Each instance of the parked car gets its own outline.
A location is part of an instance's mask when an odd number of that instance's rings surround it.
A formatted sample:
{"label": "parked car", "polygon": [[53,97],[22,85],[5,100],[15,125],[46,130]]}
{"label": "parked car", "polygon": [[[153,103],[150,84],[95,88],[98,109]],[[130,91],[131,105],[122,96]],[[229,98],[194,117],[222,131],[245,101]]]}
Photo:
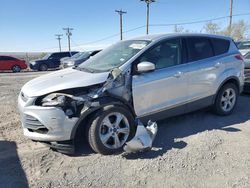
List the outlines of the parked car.
{"label": "parked car", "polygon": [[237,45],[239,49],[239,51],[240,51],[242,55],[244,55],[249,52],[250,52],[250,40],[245,40],[247,41],[242,41],[238,42],[238,45]]}
{"label": "parked car", "polygon": [[60,64],[60,59],[66,57],[70,57],[77,53],[79,53],[74,51],[72,52],[62,52],[50,53],[45,56],[41,59],[40,59],[33,61],[30,62],[30,68],[33,70],[45,71],[49,69],[52,69],[59,68]]}
{"label": "parked car", "polygon": [[65,68],[74,66],[78,66],[79,65],[91,57],[95,55],[101,51],[102,50],[94,50],[96,51],[91,51],[81,52],[76,54],[70,58],[61,60],[61,68]]}
{"label": "parked car", "polygon": [[96,152],[104,154],[111,154],[120,150],[127,141],[133,137],[136,128],[135,118],[139,119],[144,124],[150,120],[154,121],[189,112],[205,107],[211,106],[215,113],[222,116],[231,114],[237,102],[238,94],[242,92],[244,81],[244,63],[240,52],[231,38],[213,35],[197,34],[169,34],[165,35],[151,35],[130,40],[122,41],[104,50],[77,67],[61,70],[32,80],[25,84],[20,92],[18,105],[20,110],[24,135],[33,140],[45,142],[54,148],[65,153],[74,151],[74,140],[85,135],[92,149]]}
{"label": "parked car", "polygon": [[248,52],[248,53],[244,55],[245,68],[250,69],[250,52]]}
{"label": "parked car", "polygon": [[23,69],[26,69],[27,67],[26,62],[23,60],[18,59],[10,56],[0,56],[0,70],[12,70],[14,72],[19,72]]}

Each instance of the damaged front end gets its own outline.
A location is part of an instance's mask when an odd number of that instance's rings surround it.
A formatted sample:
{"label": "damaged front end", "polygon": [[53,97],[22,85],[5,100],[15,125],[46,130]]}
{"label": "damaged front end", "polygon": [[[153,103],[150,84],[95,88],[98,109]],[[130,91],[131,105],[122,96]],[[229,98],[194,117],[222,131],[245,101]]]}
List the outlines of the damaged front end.
{"label": "damaged front end", "polygon": [[[34,116],[32,118],[40,120],[42,124],[46,125],[49,132],[53,133],[53,135],[45,134],[41,138],[37,136],[38,132],[31,130],[24,126],[24,133],[30,138],[42,142],[63,153],[72,154],[75,152],[75,144],[74,142],[78,127],[87,116],[96,110],[108,104],[115,104],[117,102],[128,107],[132,112],[136,116],[133,110],[132,99],[132,84],[130,71],[122,71],[116,67],[115,69],[111,70],[107,79],[104,83],[84,88],[77,88],[64,90],[39,97],[35,102],[35,108],[32,108],[32,112],[27,111],[27,113]],[[124,148],[126,152],[133,152],[151,148],[157,129],[156,123],[150,123],[146,128],[138,121],[137,131],[134,139],[127,143]],[[42,119],[34,114],[40,114],[44,112]],[[37,109],[37,113],[33,112]],[[48,118],[45,118],[47,113]]]}

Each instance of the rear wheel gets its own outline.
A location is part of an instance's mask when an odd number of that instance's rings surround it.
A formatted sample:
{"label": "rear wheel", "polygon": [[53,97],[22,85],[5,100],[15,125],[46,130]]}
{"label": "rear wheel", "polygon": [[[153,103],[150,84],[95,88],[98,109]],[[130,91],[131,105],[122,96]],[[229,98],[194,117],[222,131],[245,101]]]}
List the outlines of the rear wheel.
{"label": "rear wheel", "polygon": [[42,71],[47,71],[48,70],[48,66],[46,64],[42,64],[39,66],[39,70]]}
{"label": "rear wheel", "polygon": [[239,92],[236,85],[232,83],[227,83],[229,84],[226,84],[222,87],[217,95],[214,105],[214,112],[219,115],[228,115],[232,113],[236,105],[238,97],[238,94]]}
{"label": "rear wheel", "polygon": [[127,141],[134,135],[135,131],[134,119],[131,113],[127,109],[120,106],[109,106],[93,115],[89,123],[87,133],[88,141],[92,149],[96,152],[103,154],[112,154],[117,152],[121,150],[125,143]]}
{"label": "rear wheel", "polygon": [[21,67],[17,65],[14,65],[12,68],[12,70],[14,73],[19,72],[21,71]]}

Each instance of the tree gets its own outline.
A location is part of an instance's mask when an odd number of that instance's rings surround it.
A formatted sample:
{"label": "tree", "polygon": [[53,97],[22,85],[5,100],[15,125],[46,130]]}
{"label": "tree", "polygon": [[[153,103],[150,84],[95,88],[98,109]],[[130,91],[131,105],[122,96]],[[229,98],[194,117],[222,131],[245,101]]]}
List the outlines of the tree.
{"label": "tree", "polygon": [[174,31],[175,33],[179,33],[184,32],[184,28],[181,26],[175,25],[174,27]]}
{"label": "tree", "polygon": [[221,29],[219,25],[215,23],[211,22],[207,22],[209,23],[205,24],[205,26],[203,27],[206,33],[213,34],[220,34],[221,33]]}
{"label": "tree", "polygon": [[239,20],[238,22],[232,24],[231,30],[228,26],[224,31],[223,34],[227,36],[230,36],[237,41],[241,40],[247,37],[248,32],[250,27],[248,23],[243,20]]}

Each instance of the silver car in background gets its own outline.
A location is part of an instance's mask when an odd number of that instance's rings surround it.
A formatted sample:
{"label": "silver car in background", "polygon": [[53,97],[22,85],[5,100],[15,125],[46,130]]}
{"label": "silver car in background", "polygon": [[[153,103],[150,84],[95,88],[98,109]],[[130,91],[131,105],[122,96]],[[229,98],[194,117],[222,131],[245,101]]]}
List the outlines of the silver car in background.
{"label": "silver car in background", "polygon": [[66,68],[74,66],[78,66],[79,65],[88,59],[100,52],[102,50],[93,50],[95,51],[90,51],[80,52],[76,54],[70,58],[65,59],[61,60],[61,64],[60,67],[62,68]]}
{"label": "silver car in background", "polygon": [[248,52],[248,53],[244,55],[245,68],[250,69],[250,52]]}
{"label": "silver car in background", "polygon": [[237,47],[238,45],[239,50],[243,56],[249,52],[250,52],[250,40],[246,40],[238,42]]}
{"label": "silver car in background", "polygon": [[244,63],[241,55],[232,39],[227,37],[201,34],[167,34],[163,35],[150,35],[120,42],[104,50],[77,67],[61,70],[32,80],[24,85],[19,95],[18,104],[25,136],[33,140],[44,142],[64,153],[74,152],[74,142],[78,137],[85,137],[93,151],[105,154],[111,154],[120,150],[123,146],[135,133],[136,128],[135,119],[139,119],[143,122],[150,120],[154,121],[189,112],[206,107],[211,106],[214,112],[219,115],[228,115],[232,113],[237,102],[238,94],[242,92],[244,81]]}

